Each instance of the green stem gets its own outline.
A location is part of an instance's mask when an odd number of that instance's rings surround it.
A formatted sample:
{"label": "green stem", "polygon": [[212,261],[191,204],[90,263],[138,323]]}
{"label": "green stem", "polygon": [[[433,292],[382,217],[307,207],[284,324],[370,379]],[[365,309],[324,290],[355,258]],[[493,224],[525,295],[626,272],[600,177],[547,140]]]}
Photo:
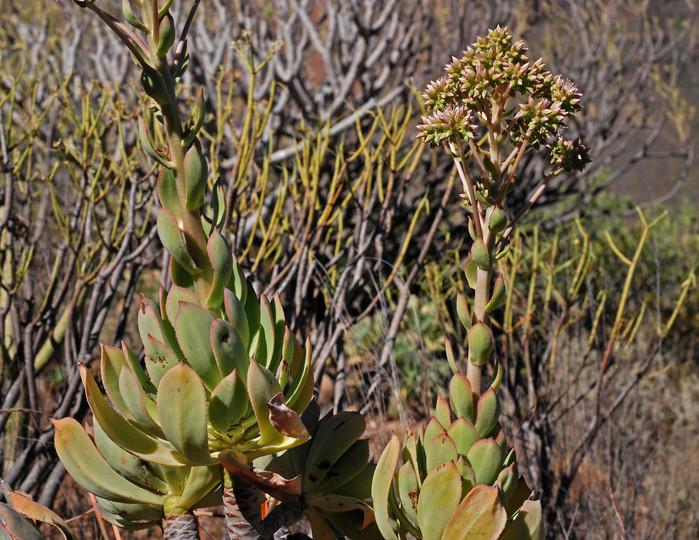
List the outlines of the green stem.
{"label": "green stem", "polygon": [[[488,324],[486,307],[490,299],[490,295],[492,268],[492,260],[489,256],[489,264],[487,269],[477,268],[477,276],[476,287],[474,293],[474,302],[473,313],[476,320]],[[482,380],[482,367],[476,365],[471,362],[471,351],[469,350],[467,370],[466,376],[469,380],[474,398],[474,403],[476,403],[481,394]],[[490,255],[492,253],[493,236],[488,229],[487,220],[480,236]]]}
{"label": "green stem", "polygon": [[212,281],[212,270],[208,256],[207,243],[207,237],[202,224],[199,210],[190,211],[186,207],[186,173],[184,163],[186,148],[183,148],[183,130],[177,103],[174,81],[170,72],[166,57],[157,57],[158,44],[153,37],[158,35],[153,29],[159,24],[157,17],[157,1],[143,1],[142,12],[145,24],[152,30],[148,33],[148,45],[152,63],[163,79],[168,92],[168,103],[159,103],[163,118],[166,136],[171,160],[175,166],[175,176],[180,205],[181,229],[184,236],[187,248],[197,267],[203,271],[194,278],[194,286],[197,296],[202,299],[206,299],[210,292]]}

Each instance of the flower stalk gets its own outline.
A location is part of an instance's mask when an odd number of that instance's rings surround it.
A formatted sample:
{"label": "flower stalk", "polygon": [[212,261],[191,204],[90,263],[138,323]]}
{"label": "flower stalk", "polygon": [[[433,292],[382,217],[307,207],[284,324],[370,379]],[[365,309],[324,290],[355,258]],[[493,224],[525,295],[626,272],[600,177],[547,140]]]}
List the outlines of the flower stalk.
{"label": "flower stalk", "polygon": [[[541,503],[531,496],[523,501],[520,494],[530,491],[518,475],[514,454],[499,423],[500,405],[497,394],[503,367],[495,365],[491,385],[484,389],[483,370],[494,356],[493,315],[506,299],[505,277],[498,275],[497,260],[507,253],[511,232],[557,173],[581,170],[589,160],[587,149],[580,141],[567,141],[558,135],[566,120],[580,109],[580,95],[571,83],[546,71],[542,61],[529,62],[523,42],[514,43],[506,29],[497,27],[445,67],[447,75],[431,83],[423,96],[428,114],[418,128],[420,137],[433,147],[441,147],[452,157],[463,188],[462,198],[469,213],[468,228],[472,242],[464,268],[472,299],[470,310],[464,294],[457,294],[457,315],[468,333],[466,367],[458,362],[447,339],[447,358],[453,373],[449,389],[449,401],[439,396],[431,422],[409,431],[402,445],[396,436],[385,449],[375,471],[372,488],[377,524],[384,538],[396,540],[410,536],[428,539],[455,540],[475,537],[498,539],[543,539]],[[510,219],[507,196],[525,151],[548,148],[552,168],[514,217]]]}
{"label": "flower stalk", "polygon": [[[473,244],[467,265],[476,265],[468,272],[475,276],[473,283],[473,311],[470,324],[489,326],[492,279],[497,259],[503,255],[515,224],[526,215],[552,178],[561,172],[579,170],[589,161],[587,149],[580,141],[567,141],[557,135],[565,126],[564,121],[580,109],[580,95],[571,83],[546,71],[542,61],[529,62],[523,42],[511,43],[511,37],[505,29],[497,28],[469,48],[460,59],[455,59],[445,67],[447,75],[429,85],[423,97],[429,113],[419,127],[421,137],[433,147],[441,146],[453,157],[464,191],[462,196],[471,215],[470,228]],[[507,217],[507,194],[513,183],[523,155],[529,148],[538,149],[543,145],[550,151],[552,169],[511,221]],[[467,372],[476,401],[481,396],[483,358],[474,358],[474,347],[469,346]],[[469,163],[475,170],[472,174]]]}

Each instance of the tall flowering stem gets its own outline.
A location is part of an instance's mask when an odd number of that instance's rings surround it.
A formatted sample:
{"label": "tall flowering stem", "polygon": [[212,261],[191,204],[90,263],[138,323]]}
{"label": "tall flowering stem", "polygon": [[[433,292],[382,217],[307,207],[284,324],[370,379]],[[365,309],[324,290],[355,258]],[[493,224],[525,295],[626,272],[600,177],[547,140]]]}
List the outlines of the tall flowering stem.
{"label": "tall flowering stem", "polygon": [[[461,58],[455,58],[445,67],[446,75],[430,84],[423,96],[428,113],[419,127],[421,137],[433,147],[442,147],[452,156],[463,187],[463,198],[470,213],[469,228],[473,242],[465,270],[474,295],[473,310],[468,318],[469,342],[467,373],[476,400],[481,394],[481,370],[490,358],[492,350],[491,312],[498,307],[492,286],[494,263],[506,253],[513,227],[528,211],[553,177],[563,172],[581,170],[589,161],[588,150],[579,140],[567,141],[558,134],[565,126],[565,121],[580,110],[580,95],[573,83],[547,71],[541,59],[532,63],[526,56],[527,49],[522,41],[514,43],[506,29],[498,27],[466,50]],[[531,148],[548,150],[551,168],[523,206],[512,217],[508,217],[507,194],[516,179],[516,173],[524,153]]]}
{"label": "tall flowering stem", "polygon": [[[381,455],[373,477],[372,494],[377,525],[385,539],[401,540],[409,536],[426,539],[457,540],[480,538],[507,540],[543,540],[542,505],[518,475],[515,457],[499,422],[500,406],[497,392],[503,373],[498,365],[489,388],[483,389],[482,371],[492,357],[494,345],[491,318],[507,297],[503,276],[496,277],[496,261],[507,252],[512,228],[527,213],[552,177],[567,171],[581,170],[589,160],[587,148],[579,141],[567,141],[559,135],[566,119],[580,110],[580,96],[573,84],[546,71],[542,61],[529,62],[523,42],[514,43],[506,29],[497,27],[446,66],[446,75],[429,85],[423,97],[428,112],[419,128],[420,136],[433,147],[442,147],[453,159],[463,187],[462,197],[470,214],[468,228],[473,241],[464,268],[473,299],[471,305],[460,292],[457,299],[457,315],[468,333],[468,353],[465,369],[457,359],[447,339],[445,352],[453,373],[447,400],[439,396],[430,423],[408,430],[402,444],[395,435]],[[527,150],[547,150],[551,166],[539,185],[515,213],[510,215],[506,197],[515,180],[520,161]]]}

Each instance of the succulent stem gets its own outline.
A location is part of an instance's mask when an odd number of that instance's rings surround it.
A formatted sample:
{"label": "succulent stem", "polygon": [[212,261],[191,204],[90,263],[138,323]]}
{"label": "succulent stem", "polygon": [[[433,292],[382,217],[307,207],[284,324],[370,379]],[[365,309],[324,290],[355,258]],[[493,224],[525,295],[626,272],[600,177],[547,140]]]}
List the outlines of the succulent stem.
{"label": "succulent stem", "polygon": [[[485,309],[489,299],[489,295],[491,276],[491,268],[483,269],[477,268],[477,280],[474,298],[474,318],[487,324],[487,317]],[[474,398],[474,405],[477,401],[481,394],[482,378],[482,366],[475,365],[471,360],[472,351],[469,347],[469,360],[466,374],[470,382]]]}
{"label": "succulent stem", "polygon": [[[541,540],[544,534],[540,500],[511,500],[517,489],[529,490],[518,476],[513,455],[500,424],[500,403],[496,393],[502,374],[500,366],[489,389],[482,390],[482,369],[491,359],[495,343],[490,325],[491,313],[503,304],[507,291],[502,276],[490,288],[496,260],[506,254],[512,227],[528,212],[551,178],[563,171],[581,170],[589,160],[586,147],[578,141],[568,141],[556,136],[566,118],[579,110],[579,94],[572,84],[545,71],[542,62],[529,63],[523,42],[513,43],[507,29],[497,28],[468,48],[463,57],[446,66],[447,75],[429,85],[423,97],[430,113],[419,127],[421,137],[433,147],[443,146],[453,158],[464,190],[463,197],[470,215],[468,226],[472,243],[464,271],[474,297],[471,311],[462,293],[457,298],[457,316],[468,333],[468,359],[465,376],[456,361],[447,339],[447,357],[454,374],[449,385],[449,401],[439,396],[431,422],[406,435],[402,451],[396,436],[384,450],[373,475],[372,490],[376,523],[385,539],[397,540],[411,535],[417,538],[511,538]],[[526,147],[538,148],[547,141],[552,167],[542,184],[509,222],[505,207],[506,196]],[[465,146],[474,172],[469,169]]]}
{"label": "succulent stem", "polygon": [[224,480],[223,499],[226,517],[227,532],[231,540],[257,540],[261,538],[259,531],[262,521],[260,511],[261,493],[250,485],[235,479],[235,484],[227,486]]}
{"label": "succulent stem", "polygon": [[[136,17],[128,0],[123,0],[122,9],[126,21],[143,35],[97,8],[93,9],[130,48],[142,69],[141,82],[165,136],[167,149],[154,149],[145,121],[139,117],[139,134],[143,150],[162,166],[157,182],[161,207],[156,228],[163,245],[172,257],[172,287],[161,290],[160,304],[144,296],[138,314],[139,333],[144,347],[143,364],[125,343],[122,348],[103,347],[101,374],[106,397],[84,365],[79,372],[95,419],[94,437],[73,420],[55,424],[55,445],[70,474],[87,489],[103,498],[99,510],[131,529],[162,522],[166,538],[199,539],[194,507],[219,504],[223,495],[230,538],[254,539],[272,536],[275,520],[270,520],[264,533],[260,507],[262,491],[290,494],[300,483],[274,476],[261,487],[242,472],[234,476],[223,470],[222,450],[236,452],[242,465],[259,456],[275,454],[301,444],[309,437],[300,417],[312,398],[313,386],[310,345],[301,347],[286,326],[280,298],[258,297],[232,254],[230,246],[221,231],[226,211],[219,192],[213,206],[213,219],[203,215],[210,171],[196,135],[205,122],[205,103],[200,90],[197,114],[185,124],[180,116],[175,86],[187,66],[185,37],[199,1],[195,0],[170,63],[167,56],[175,41],[175,25],[169,10],[172,1],[135,0],[141,19]],[[146,463],[156,463],[164,478],[155,475]]]}
{"label": "succulent stem", "polygon": [[163,524],[163,536],[164,540],[199,540],[200,538],[197,521],[194,513],[190,511],[182,514],[171,514],[166,517]]}
{"label": "succulent stem", "polygon": [[160,99],[156,98],[163,117],[165,132],[171,160],[174,164],[181,222],[180,226],[188,251],[201,273],[193,277],[195,290],[198,298],[204,303],[209,294],[212,284],[212,270],[207,251],[207,237],[202,225],[199,209],[189,210],[186,206],[187,180],[184,160],[187,149],[183,147],[183,128],[177,104],[174,81],[165,56],[159,57],[157,53],[159,36],[158,31],[159,25],[157,0],[144,0],[142,7],[143,21],[150,30],[147,35],[150,60],[153,67],[161,77],[167,92],[167,98]]}

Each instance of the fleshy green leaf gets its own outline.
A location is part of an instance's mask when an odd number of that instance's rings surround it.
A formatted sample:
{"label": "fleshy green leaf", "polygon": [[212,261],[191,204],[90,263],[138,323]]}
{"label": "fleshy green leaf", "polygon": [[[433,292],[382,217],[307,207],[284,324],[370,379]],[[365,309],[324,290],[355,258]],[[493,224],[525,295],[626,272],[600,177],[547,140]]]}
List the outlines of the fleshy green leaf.
{"label": "fleshy green leaf", "polygon": [[404,511],[415,525],[418,521],[417,511],[418,495],[418,480],[411,462],[406,462],[399,468],[397,476],[398,494]]}
{"label": "fleshy green leaf", "polygon": [[142,502],[150,504],[163,504],[164,496],[142,488],[132,483],[112,469],[100,454],[87,434],[77,421],[72,418],[65,418],[60,420],[53,421],[55,432],[54,440],[57,453],[70,475],[83,487],[95,495],[111,500],[127,502]]}
{"label": "fleshy green leaf", "polygon": [[500,504],[497,488],[483,485],[478,485],[471,491],[458,507],[445,528],[442,540],[469,540],[473,539],[494,540],[498,539],[505,527],[507,517],[504,507]]}
{"label": "fleshy green leaf", "polygon": [[476,484],[475,474],[472,467],[467,463],[466,464],[465,458],[460,456],[456,463],[457,467],[462,478],[462,497],[465,497],[468,493]]}
{"label": "fleshy green leaf", "polygon": [[297,412],[302,412],[306,407],[312,398],[314,385],[311,358],[311,351],[310,340],[307,339],[306,343],[305,350],[295,349],[293,362],[302,368],[299,372],[292,366],[293,380],[289,389],[285,394],[287,405]]}
{"label": "fleshy green leaf", "polygon": [[229,282],[233,269],[233,260],[230,247],[217,228],[213,228],[207,244],[208,255],[213,271],[213,278],[209,295],[206,301],[206,307],[210,309],[215,309],[219,307],[224,299],[224,287]]}
{"label": "fleshy green leaf", "polygon": [[136,354],[130,349],[126,343],[122,341],[122,349],[124,353],[124,357],[126,361],[130,371],[135,378],[141,390],[147,394],[155,394],[156,388],[148,377],[141,364]]}
{"label": "fleshy green leaf", "polygon": [[253,360],[250,364],[248,371],[247,386],[250,399],[260,430],[260,446],[262,446],[278,441],[281,435],[272,425],[269,418],[269,411],[267,404],[273,397],[282,392],[278,382],[274,377],[265,367],[261,366]]}
{"label": "fleshy green leaf", "polygon": [[233,269],[228,287],[234,294],[242,306],[246,306],[248,290],[248,284],[242,268],[234,255],[234,260]]}
{"label": "fleshy green leaf", "polygon": [[506,288],[504,280],[501,274],[497,279],[494,285],[493,293],[488,303],[485,308],[487,313],[494,311],[500,307],[505,303],[506,295]]}
{"label": "fleshy green leaf", "polygon": [[184,163],[186,184],[186,194],[185,205],[187,210],[194,211],[200,208],[203,205],[208,176],[208,166],[202,153],[195,143],[187,152],[184,159]]}
{"label": "fleshy green leaf", "polygon": [[490,388],[479,398],[477,409],[478,411],[475,426],[481,438],[490,436],[497,426],[499,420],[500,410],[499,400],[494,390]]}
{"label": "fleshy green leaf", "polygon": [[477,281],[477,266],[470,253],[469,253],[466,261],[464,269],[468,284],[474,290],[476,289]]}
{"label": "fleshy green leaf", "polygon": [[440,395],[437,398],[434,415],[437,420],[439,421],[442,426],[449,426],[452,421],[451,417],[451,413],[449,405]]}
{"label": "fleshy green leaf", "polygon": [[445,338],[445,351],[448,363],[453,373],[455,374],[459,372],[459,368],[458,368],[451,343],[451,341],[447,338]]}
{"label": "fleshy green leaf", "polygon": [[464,373],[458,372],[452,378],[450,382],[450,399],[451,405],[457,417],[462,417],[473,424],[475,419],[473,397],[470,382]]}
{"label": "fleshy green leaf", "polygon": [[494,341],[492,332],[488,326],[482,322],[477,322],[471,329],[468,334],[469,359],[471,363],[477,366],[484,366],[489,360],[493,347]]}
{"label": "fleshy green leaf", "polygon": [[445,463],[456,460],[458,456],[456,446],[453,440],[445,433],[438,435],[426,443],[425,448],[427,461],[426,462],[428,472],[433,470],[439,466]]}
{"label": "fleshy green leaf", "polygon": [[142,343],[146,344],[148,335],[152,336],[160,342],[165,342],[162,326],[162,322],[158,307],[152,299],[142,295],[141,302],[137,318],[139,333]]}
{"label": "fleshy green leaf", "polygon": [[540,501],[525,500],[517,516],[507,529],[500,540],[543,540],[545,536],[542,520],[542,510]]}
{"label": "fleshy green leaf", "polygon": [[174,172],[170,169],[166,168],[162,168],[158,181],[158,193],[161,205],[172,213],[175,218],[179,222],[181,218],[180,215],[179,200]]}
{"label": "fleshy green leaf", "polygon": [[455,421],[454,421],[448,429],[447,432],[454,442],[459,455],[466,456],[471,447],[479,438],[477,430],[472,424],[462,417],[460,417]]}
{"label": "fleshy green leaf", "polygon": [[285,331],[283,339],[283,343],[281,351],[281,362],[279,370],[279,378],[280,386],[284,389],[289,381],[292,369],[296,368],[297,372],[300,366],[294,366],[294,356],[300,348],[288,327],[285,327]]}
{"label": "fleshy green leaf", "polygon": [[213,317],[207,310],[196,304],[180,300],[174,326],[179,345],[189,365],[197,374],[207,388],[211,391],[223,379],[216,362],[211,344],[210,334]]}
{"label": "fleshy green leaf", "polygon": [[[212,225],[220,230],[223,225],[226,215],[227,206],[226,193],[221,181],[220,177],[214,184],[212,192],[212,204],[213,208]],[[197,117],[197,124],[200,117],[203,123],[204,111],[204,105],[203,88],[200,88],[199,93],[199,99],[200,107],[198,112],[201,115]],[[194,130],[198,129],[196,123],[193,129]]]}
{"label": "fleshy green leaf", "polygon": [[356,476],[347,482],[333,490],[334,493],[351,497],[363,499],[367,499],[371,497],[372,483],[373,476],[376,466],[372,461],[367,464]]}
{"label": "fleshy green leaf", "polygon": [[126,406],[131,413],[132,421],[141,431],[152,434],[157,437],[163,438],[163,434],[161,428],[153,418],[157,418],[157,412],[154,398],[146,394],[138,383],[135,377],[128,367],[124,366],[120,373],[119,384],[119,390]]}
{"label": "fleshy green leaf", "polygon": [[389,493],[393,488],[393,479],[400,454],[401,447],[400,442],[397,436],[393,435],[387,446],[384,449],[374,472],[371,491],[373,500],[375,517],[377,525],[384,539],[389,540],[398,540],[395,530],[395,523],[389,516]]}
{"label": "fleshy green leaf", "polygon": [[194,292],[181,286],[173,285],[167,293],[164,304],[165,312],[164,318],[168,320],[173,327],[178,311],[180,302],[187,302],[195,304],[198,304],[198,299]]}
{"label": "fleshy green leaf", "polygon": [[488,250],[481,238],[477,238],[474,242],[471,248],[471,258],[476,265],[478,267],[484,270],[488,270],[490,263],[490,259],[489,255]]}
{"label": "fleshy green leaf", "polygon": [[449,520],[461,501],[462,486],[461,477],[455,463],[449,462],[441,465],[429,473],[423,482],[418,501],[418,523],[424,540],[440,540],[443,532]]}
{"label": "fleshy green leaf", "polygon": [[362,512],[362,519],[358,525],[360,529],[365,527],[373,521],[373,513],[371,508],[366,501],[354,498],[348,497],[326,492],[315,492],[308,494],[305,498],[306,502],[310,505],[321,509],[327,512],[348,512],[358,510]]}
{"label": "fleshy green leaf", "polygon": [[235,370],[221,381],[212,392],[209,402],[209,421],[213,429],[225,434],[232,434],[235,430],[236,426],[248,409],[250,403],[243,379],[238,376],[238,372]]}
{"label": "fleshy green leaf", "polygon": [[119,387],[120,376],[126,362],[123,351],[117,348],[101,345],[101,354],[100,365],[102,380],[107,395],[116,410],[130,420],[134,419],[122,396]]}
{"label": "fleshy green leaf", "polygon": [[507,502],[514,492],[517,484],[517,471],[516,464],[512,463],[500,472],[496,481],[500,486],[503,496],[503,501]]}
{"label": "fleshy green leaf", "polygon": [[146,369],[149,376],[154,385],[158,385],[163,375],[169,370],[179,364],[180,361],[172,350],[163,343],[152,336],[148,334],[147,340],[144,342]]}
{"label": "fleshy green leaf", "polygon": [[207,428],[208,422],[206,392],[201,380],[193,369],[183,363],[166,372],[162,378],[158,387],[157,404],[160,423],[168,441],[183,455],[194,463],[203,465],[212,463],[208,446]]}
{"label": "fleshy green leaf", "polygon": [[164,515],[162,507],[155,507],[141,503],[128,503],[112,501],[99,497],[96,498],[101,514],[107,513],[111,516],[120,516],[123,520],[119,520],[120,524],[119,526],[133,530],[135,528],[127,524],[126,520],[132,522],[140,522],[145,520],[149,521],[162,522]]}
{"label": "fleshy green leaf", "polygon": [[275,324],[270,306],[267,298],[263,295],[260,299],[260,320],[258,348],[255,358],[258,363],[268,369],[273,373],[276,371],[274,354],[275,348]]}
{"label": "fleshy green leaf", "polygon": [[466,300],[464,296],[457,290],[457,294],[456,305],[457,315],[463,327],[468,331],[472,325],[471,318]]}
{"label": "fleshy green leaf", "polygon": [[434,417],[432,417],[429,422],[426,428],[425,427],[424,438],[425,444],[427,444],[434,438],[441,434],[447,433],[445,429],[438,420]]}
{"label": "fleshy green leaf", "polygon": [[496,441],[492,439],[482,439],[473,444],[467,455],[468,461],[472,467],[476,476],[476,483],[481,484],[492,485],[495,481],[502,467],[502,456],[500,448]]}
{"label": "fleshy green leaf", "polygon": [[321,484],[321,490],[329,492],[332,491],[348,482],[366,468],[370,452],[368,439],[361,439],[354,442],[350,448],[333,464],[327,473]]}
{"label": "fleshy green leaf", "polygon": [[330,469],[364,432],[366,424],[364,418],[358,413],[345,411],[322,418],[312,439],[307,459],[307,468],[304,480],[306,489],[311,490],[320,484]]}
{"label": "fleshy green leaf", "polygon": [[188,251],[186,246],[176,217],[168,209],[162,208],[158,211],[157,224],[158,234],[163,245],[173,258],[179,264],[192,275],[198,275],[200,272]]}
{"label": "fleshy green leaf", "polygon": [[124,450],[110,439],[101,427],[98,422],[94,421],[93,429],[94,431],[94,441],[97,448],[100,453],[112,468],[130,481],[147,489],[164,494],[168,493],[168,486],[163,480],[155,475],[143,460]]}
{"label": "fleshy green leaf", "polygon": [[227,317],[229,322],[233,325],[243,341],[246,348],[249,346],[250,338],[250,332],[247,319],[243,305],[235,294],[229,289],[224,289],[224,304]]}
{"label": "fleshy green leaf", "polygon": [[202,466],[192,467],[188,476],[184,490],[177,503],[177,507],[189,509],[194,507],[199,501],[216,488],[220,482],[221,476],[220,466],[218,464],[213,466]]}
{"label": "fleshy green leaf", "polygon": [[250,360],[248,356],[247,350],[242,339],[233,325],[222,319],[214,319],[210,329],[210,337],[211,345],[220,374],[224,377],[231,373],[235,369],[237,369],[241,379],[245,381],[247,377],[247,373]]}
{"label": "fleshy green leaf", "polygon": [[179,453],[164,446],[154,439],[139,430],[128,422],[109,405],[102,395],[96,382],[85,366],[80,364],[79,369],[88,402],[93,414],[109,438],[124,449],[145,460],[164,465],[177,466],[187,464],[187,460]]}

